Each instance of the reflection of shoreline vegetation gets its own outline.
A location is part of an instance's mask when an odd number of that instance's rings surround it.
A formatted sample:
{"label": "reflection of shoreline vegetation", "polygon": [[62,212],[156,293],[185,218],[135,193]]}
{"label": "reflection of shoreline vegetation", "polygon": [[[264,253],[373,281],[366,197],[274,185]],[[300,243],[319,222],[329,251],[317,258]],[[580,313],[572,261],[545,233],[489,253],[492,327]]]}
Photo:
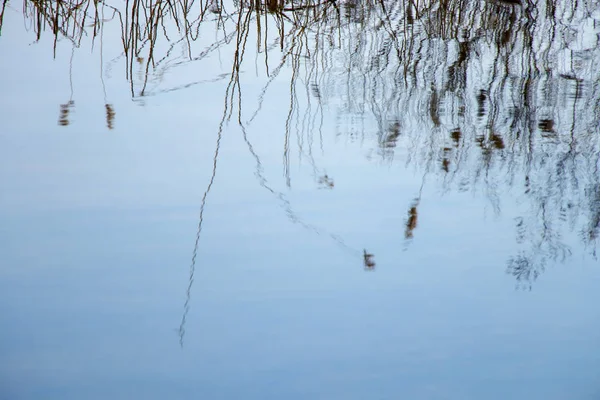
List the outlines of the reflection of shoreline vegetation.
{"label": "reflection of shoreline vegetation", "polygon": [[[215,80],[231,79],[225,98],[227,121],[236,113],[238,122],[245,130],[260,111],[266,92],[283,71],[291,71],[287,114],[284,128],[283,171],[287,185],[293,184],[289,166],[292,146],[311,163],[317,185],[328,185],[312,156],[317,131],[320,137],[325,106],[338,112],[338,129],[357,139],[373,133],[380,157],[391,160],[399,149],[407,150],[407,164],[435,178],[444,190],[483,192],[497,214],[502,211],[501,194],[508,191],[519,200],[521,215],[514,220],[519,251],[508,259],[507,272],[526,287],[539,276],[549,262],[564,260],[571,252],[561,233],[577,231],[582,242],[595,257],[600,229],[600,134],[598,124],[600,117],[600,49],[597,38],[600,22],[591,1],[567,2],[432,0],[422,2],[381,0],[225,1],[129,1],[118,9],[101,2],[25,1],[25,15],[38,39],[47,25],[56,40],[67,37],[77,48],[86,34],[94,40],[106,22],[120,24],[123,50],[132,97],[149,96]],[[164,88],[159,78],[168,71],[205,60],[221,50],[231,61],[230,73]],[[244,64],[267,76],[265,86],[249,115],[241,107],[249,103],[242,97]],[[404,235],[407,240],[414,240],[421,195],[409,206]],[[141,76],[134,75],[134,63],[141,63]],[[249,62],[244,56],[251,51],[258,55]],[[364,126],[377,126],[369,133]],[[202,39],[210,33],[210,44]]]}

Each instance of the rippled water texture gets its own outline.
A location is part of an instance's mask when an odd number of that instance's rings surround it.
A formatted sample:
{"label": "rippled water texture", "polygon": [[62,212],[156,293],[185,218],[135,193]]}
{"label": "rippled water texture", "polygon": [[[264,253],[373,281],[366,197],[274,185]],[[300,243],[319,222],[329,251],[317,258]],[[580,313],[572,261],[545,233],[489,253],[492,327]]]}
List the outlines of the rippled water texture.
{"label": "rippled water texture", "polygon": [[597,256],[600,229],[600,1],[466,0],[294,0],[237,0],[104,0],[0,0],[0,400],[163,399],[502,399],[600,400],[600,263]]}

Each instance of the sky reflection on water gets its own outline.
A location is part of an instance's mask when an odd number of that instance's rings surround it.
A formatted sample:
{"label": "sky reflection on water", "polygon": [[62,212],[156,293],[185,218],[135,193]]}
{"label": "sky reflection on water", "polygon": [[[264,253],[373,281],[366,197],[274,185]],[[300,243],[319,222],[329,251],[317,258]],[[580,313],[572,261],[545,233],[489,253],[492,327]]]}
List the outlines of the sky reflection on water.
{"label": "sky reflection on water", "polygon": [[[68,2],[4,2],[0,42],[0,121],[0,252],[0,399],[202,398],[213,399],[397,399],[596,399],[600,394],[597,237],[600,224],[599,62],[600,9],[597,2],[562,3],[494,2],[330,2],[309,5],[203,2],[186,3],[133,1],[115,11],[108,3],[82,2],[83,7],[68,8]],[[49,15],[60,17],[56,37],[49,18],[42,30],[35,25]],[[146,15],[160,16],[160,23],[143,21]]]}

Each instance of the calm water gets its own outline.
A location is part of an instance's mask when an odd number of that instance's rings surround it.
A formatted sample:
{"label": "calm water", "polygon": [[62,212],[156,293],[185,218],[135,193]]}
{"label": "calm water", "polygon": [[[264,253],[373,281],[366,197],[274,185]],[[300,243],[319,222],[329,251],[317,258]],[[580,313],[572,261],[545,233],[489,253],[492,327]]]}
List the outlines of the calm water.
{"label": "calm water", "polygon": [[600,263],[597,258],[600,218],[600,5],[597,0],[542,2],[450,0],[407,1],[255,2],[180,1],[158,2],[39,2],[0,1],[0,399],[559,399],[600,399]]}

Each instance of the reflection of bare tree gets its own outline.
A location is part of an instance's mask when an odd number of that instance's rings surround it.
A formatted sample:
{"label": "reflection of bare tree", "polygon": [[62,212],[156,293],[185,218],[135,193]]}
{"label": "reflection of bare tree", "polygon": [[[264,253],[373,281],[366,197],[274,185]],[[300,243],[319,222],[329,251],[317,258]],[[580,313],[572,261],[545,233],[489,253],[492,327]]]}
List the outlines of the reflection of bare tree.
{"label": "reflection of bare tree", "polygon": [[[337,113],[339,132],[360,140],[374,136],[379,155],[391,161],[399,149],[406,150],[408,166],[440,178],[442,190],[475,191],[484,194],[497,214],[501,212],[503,193],[510,193],[519,200],[520,214],[516,219],[517,253],[509,258],[507,271],[525,286],[537,278],[549,262],[560,261],[572,252],[564,235],[578,231],[583,242],[595,256],[599,228],[600,80],[599,18],[596,1],[565,2],[444,0],[408,1],[376,0],[354,1],[278,0],[274,1],[240,0],[231,2],[212,0],[147,2],[131,0],[120,8],[84,0],[79,3],[25,1],[26,15],[38,37],[44,26],[49,26],[56,37],[63,35],[79,46],[88,21],[93,20],[90,37],[95,38],[101,24],[116,19],[120,25],[132,96],[149,96],[221,79],[230,79],[225,106],[228,120],[236,110],[238,123],[248,128],[262,110],[263,100],[274,80],[289,75],[289,102],[284,127],[283,174],[288,185],[293,184],[289,165],[294,153],[310,161],[316,185],[327,186],[330,178],[314,163],[313,144],[320,141],[324,108]],[[169,70],[201,63],[217,52],[227,57],[232,67],[230,72],[168,87],[160,78]],[[244,65],[268,77],[259,98],[247,100],[242,96]],[[417,226],[419,197],[408,209],[404,238],[411,239]],[[133,60],[142,60],[142,74],[133,74]],[[108,20],[98,11],[110,10]],[[250,115],[243,112],[251,104]]]}
{"label": "reflection of bare tree", "polygon": [[[529,283],[539,276],[549,261],[562,261],[572,252],[562,236],[578,225],[591,250],[595,254],[599,218],[596,192],[599,182],[599,157],[600,73],[591,66],[600,62],[600,53],[597,40],[599,20],[590,13],[592,2],[570,4],[565,2],[540,4],[511,2],[433,1],[417,4],[405,2],[343,3],[338,19],[330,18],[328,34],[321,30],[309,39],[311,50],[304,53],[312,68],[322,67],[306,84],[318,92],[320,102],[328,102],[350,121],[350,126],[339,126],[353,136],[358,125],[355,118],[371,118],[379,125],[378,142],[383,157],[391,156],[397,148],[409,148],[409,164],[430,172],[432,163],[439,163],[445,189],[475,190],[484,192],[497,213],[501,210],[501,192],[522,188],[522,205],[529,205],[518,220],[517,233],[521,250],[508,261],[508,271],[519,281]],[[409,207],[405,236],[410,239],[417,224],[418,200]]]}
{"label": "reflection of bare tree", "polygon": [[[524,187],[523,199],[530,207],[518,221],[518,234],[522,250],[509,260],[508,271],[521,282],[529,283],[537,278],[549,261],[561,261],[572,252],[562,236],[577,224],[596,226],[593,190],[598,184],[598,163],[600,151],[598,125],[600,96],[598,84],[599,73],[590,66],[600,60],[598,47],[576,38],[582,36],[560,23],[580,18],[581,26],[599,26],[586,10],[589,4],[531,4],[479,3],[455,1],[425,4],[417,10],[412,6],[386,20],[396,22],[395,35],[373,33],[366,28],[355,36],[342,36],[344,42],[361,43],[371,57],[361,57],[359,65],[348,63],[348,79],[339,79],[332,74],[326,76],[334,81],[326,86],[334,90],[330,97],[345,96],[339,89],[346,80],[347,99],[369,99],[373,118],[379,124],[378,142],[384,156],[399,147],[409,149],[409,164],[430,172],[430,164],[439,162],[445,189],[484,191],[496,211],[500,212],[500,192]],[[417,222],[417,202],[409,207],[405,236],[410,239]],[[364,111],[350,102],[339,110],[353,115]],[[344,58],[333,48],[331,57]],[[386,37],[398,43],[390,46],[384,41]]]}

